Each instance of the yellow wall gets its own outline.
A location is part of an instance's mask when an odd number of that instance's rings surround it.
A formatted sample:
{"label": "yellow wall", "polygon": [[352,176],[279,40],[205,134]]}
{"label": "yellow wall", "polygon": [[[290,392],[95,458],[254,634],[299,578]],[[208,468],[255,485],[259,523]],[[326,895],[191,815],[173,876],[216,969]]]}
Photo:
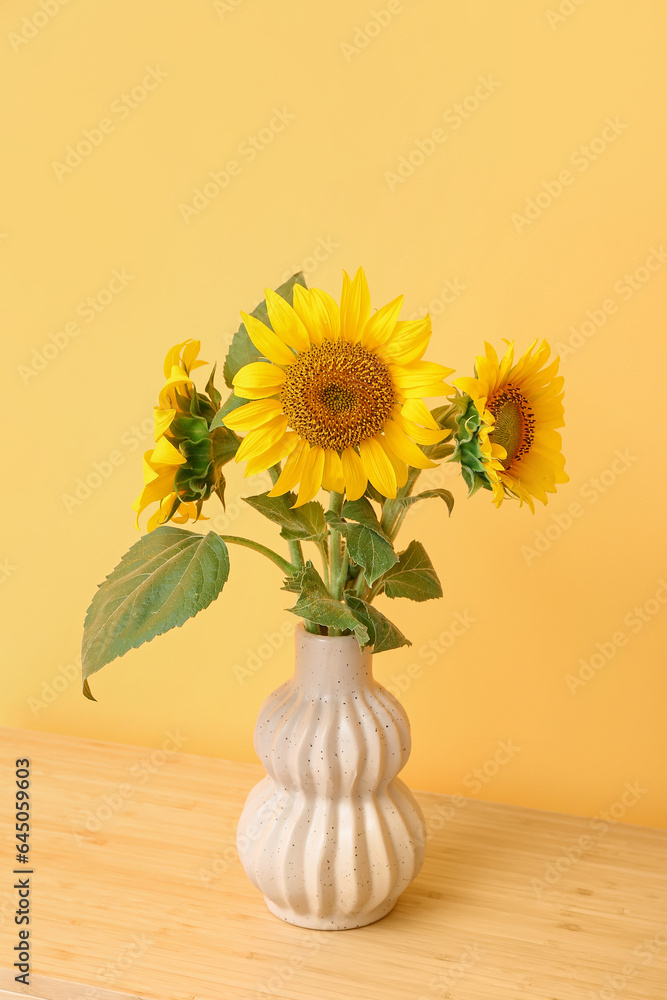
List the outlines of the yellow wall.
{"label": "yellow wall", "polygon": [[[431,357],[468,374],[484,339],[514,338],[522,350],[537,336],[565,345],[567,486],[534,516],[507,502],[498,512],[483,494],[468,502],[451,466],[428,481],[453,486],[458,504],[450,521],[436,502],[411,512],[402,537],[424,539],[443,580],[445,600],[419,605],[396,601],[390,611],[415,644],[377,659],[377,678],[401,692],[413,729],[413,756],[403,776],[416,787],[593,816],[605,811],[634,824],[666,825],[665,735],[667,583],[664,543],[664,293],[667,283],[664,110],[667,9],[657,0],[515,0],[511,3],[396,1],[225,0],[114,2],[5,0],[0,17],[6,41],[1,84],[13,103],[3,111],[6,157],[0,222],[4,312],[2,612],[3,616],[3,723],[154,747],[180,729],[186,751],[253,761],[252,730],[260,702],[291,670],[289,596],[279,589],[280,574],[253,554],[234,550],[232,579],[222,599],[193,621],[105,668],[92,682],[98,704],[83,700],[76,668],[83,616],[96,585],[137,537],[132,514],[165,348],[187,336],[201,337],[205,359],[221,358],[239,315],[300,266],[316,284],[338,295],[342,270],[365,266],[376,306],[405,291],[407,315],[427,306],[434,317]],[[210,502],[216,528],[271,539],[272,529],[237,500],[265,483],[242,481],[237,467],[231,473],[227,516]],[[237,172],[195,215],[181,208],[233,159]],[[90,154],[57,167],[84,136],[93,129]],[[67,498],[97,469],[96,487],[77,505]],[[567,685],[593,657],[585,683]]]}

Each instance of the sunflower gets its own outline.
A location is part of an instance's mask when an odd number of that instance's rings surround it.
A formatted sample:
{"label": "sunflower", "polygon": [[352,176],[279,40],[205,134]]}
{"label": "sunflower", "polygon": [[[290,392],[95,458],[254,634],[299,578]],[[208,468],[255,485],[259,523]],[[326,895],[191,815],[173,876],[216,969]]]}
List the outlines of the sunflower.
{"label": "sunflower", "polygon": [[246,475],[254,475],[285,459],[285,464],[269,496],[281,496],[300,484],[295,507],[311,501],[320,488],[343,493],[352,501],[364,495],[369,482],[383,496],[392,499],[407,480],[409,466],[421,469],[435,466],[417,445],[438,443],[451,432],[440,429],[421,397],[443,395],[453,390],[442,380],[454,370],[422,359],[431,336],[430,317],[412,321],[399,321],[402,295],[372,314],[367,279],[360,267],[352,281],[345,271],[340,306],[325,291],[294,285],[293,306],[267,288],[266,303],[270,326],[245,313],[241,313],[249,338],[265,359],[242,366],[233,380],[235,395],[250,401],[226,415],[225,424],[234,431],[247,432],[236,454],[236,461],[247,461]]}
{"label": "sunflower", "polygon": [[144,487],[132,507],[137,513],[137,526],[141,512],[156,500],[160,505],[147,521],[148,532],[170,520],[181,525],[189,520],[207,519],[201,514],[202,503],[214,490],[223,498],[224,480],[219,471],[223,458],[223,440],[229,438],[229,431],[223,428],[209,432],[209,423],[219,407],[220,397],[214,387],[212,374],[206,387],[207,395],[196,391],[190,372],[208,363],[197,358],[201,342],[190,339],[174,346],[167,354],[164,363],[165,383],[159,394],[159,405],[154,408],[154,431],[155,447],[144,454],[143,467]]}
{"label": "sunflower", "polygon": [[494,493],[494,501],[498,507],[507,495],[514,496],[534,510],[533,497],[547,504],[547,493],[556,493],[556,484],[567,482],[569,478],[564,471],[564,458],[561,452],[561,438],[556,429],[564,426],[563,393],[563,378],[557,374],[559,362],[557,357],[548,365],[550,346],[544,341],[536,348],[537,339],[515,364],[514,346],[511,342],[500,362],[494,348],[486,342],[486,355],[476,357],[475,378],[456,378],[455,385],[472,399],[481,419],[479,432],[480,456],[488,482]]}

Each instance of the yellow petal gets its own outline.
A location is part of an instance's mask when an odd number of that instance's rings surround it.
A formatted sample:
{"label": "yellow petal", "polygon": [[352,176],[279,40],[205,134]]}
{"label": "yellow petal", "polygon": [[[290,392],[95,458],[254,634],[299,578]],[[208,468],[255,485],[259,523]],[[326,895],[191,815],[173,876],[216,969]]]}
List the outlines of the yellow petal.
{"label": "yellow petal", "polygon": [[224,425],[235,431],[245,432],[256,429],[275,417],[282,412],[282,405],[279,400],[269,399],[261,399],[250,402],[231,411],[224,419]]}
{"label": "yellow petal", "polygon": [[397,395],[399,399],[402,397],[403,401],[414,398],[427,397],[445,395],[451,395],[454,391],[453,387],[447,383],[443,382],[436,382],[426,385],[416,386],[412,388],[397,388]]}
{"label": "yellow petal", "polygon": [[270,361],[278,365],[288,365],[294,362],[295,356],[288,346],[278,337],[276,333],[258,319],[242,311],[241,316],[246,328],[249,338],[260,353]]}
{"label": "yellow petal", "polygon": [[314,288],[309,290],[310,299],[313,312],[317,312],[323,337],[328,340],[337,341],[340,335],[340,308],[331,295],[320,289]]}
{"label": "yellow petal", "polygon": [[344,493],[345,483],[341,459],[337,452],[331,449],[326,449],[325,454],[324,469],[322,483],[324,489],[340,493]]}
{"label": "yellow petal", "polygon": [[153,453],[153,449],[144,452],[143,458],[143,480],[144,484],[148,484],[157,478],[160,474],[160,472],[154,469],[151,463]]}
{"label": "yellow petal", "polygon": [[276,464],[289,455],[296,445],[299,439],[297,434],[292,431],[286,431],[281,439],[264,452],[249,460],[247,463],[244,477],[253,476],[268,469]]}
{"label": "yellow petal", "polygon": [[391,364],[389,369],[394,385],[401,389],[409,389],[436,383],[453,373],[454,369],[448,368],[433,362],[418,361],[404,366]]}
{"label": "yellow petal", "polygon": [[403,419],[400,423],[403,430],[418,444],[431,445],[441,442],[451,435],[452,431],[448,428],[441,430],[435,430],[423,428],[411,421]]}
{"label": "yellow petal", "polygon": [[180,359],[182,348],[188,343],[188,339],[171,348],[166,354],[163,368],[165,378],[168,378],[174,366],[180,367]]}
{"label": "yellow petal", "polygon": [[182,365],[188,374],[195,368],[200,367],[208,363],[202,360],[197,360],[197,356],[200,348],[200,340],[193,339],[186,342],[183,348],[182,355]]}
{"label": "yellow petal", "polygon": [[151,462],[155,464],[172,465],[176,465],[185,464],[187,460],[174,446],[167,438],[162,436],[157,443],[152,455]]}
{"label": "yellow petal", "polygon": [[169,514],[177,497],[175,493],[171,493],[161,502],[160,506],[149,519],[147,523],[147,531],[149,532],[153,530],[159,525],[168,520]]}
{"label": "yellow petal", "polygon": [[145,485],[137,498],[132,505],[132,509],[137,513],[136,523],[138,528],[140,515],[148,506],[157,501],[162,501],[163,498],[173,492],[174,467],[167,467],[163,472]]}
{"label": "yellow petal", "polygon": [[259,399],[274,395],[279,391],[285,379],[285,374],[283,370],[272,364],[263,362],[252,362],[239,370],[233,380],[233,384],[236,395],[242,398]]}
{"label": "yellow petal", "polygon": [[366,489],[368,477],[364,469],[364,466],[360,456],[353,448],[348,448],[342,452],[341,461],[342,465],[343,477],[345,482],[346,496],[348,500],[357,500],[362,496]]}
{"label": "yellow petal", "polygon": [[504,356],[500,364],[499,375],[499,382],[504,382],[509,372],[513,365],[514,351],[514,342],[506,342],[508,345]]}
{"label": "yellow petal", "polygon": [[420,399],[410,399],[405,402],[401,411],[403,416],[407,419],[423,426],[435,430],[439,430],[438,425],[425,403]]}
{"label": "yellow petal", "polygon": [[166,380],[164,388],[167,388],[171,386],[176,386],[185,383],[191,384],[192,382],[187,373],[181,368],[177,366],[173,366]]}
{"label": "yellow petal", "polygon": [[446,438],[451,434],[451,429],[440,430],[426,429],[407,419],[400,413],[395,413],[393,416],[395,423],[400,427],[402,431],[419,444],[431,445],[440,442]]}
{"label": "yellow petal", "polygon": [[314,302],[309,291],[299,284],[295,284],[293,290],[293,306],[294,310],[301,320],[308,331],[310,342],[315,345],[320,346],[324,338],[323,330],[320,321],[319,311]]}
{"label": "yellow petal", "polygon": [[387,444],[386,440],[382,439],[381,444],[394,469],[396,475],[397,485],[399,488],[403,486],[407,483],[409,473],[409,469],[407,463],[398,458]]}
{"label": "yellow petal", "polygon": [[341,295],[340,320],[341,339],[351,343],[357,343],[370,315],[370,295],[365,275],[361,266],[352,281],[344,270],[343,286]]}
{"label": "yellow petal", "polygon": [[391,336],[396,326],[403,302],[403,296],[401,295],[374,313],[366,323],[361,334],[360,342],[362,346],[370,350],[374,350],[387,341]]}
{"label": "yellow petal", "polygon": [[307,350],[310,345],[308,332],[303,322],[291,306],[277,293],[269,288],[265,290],[268,315],[273,329],[280,339],[299,352]]}
{"label": "yellow petal", "polygon": [[397,457],[411,466],[418,469],[432,468],[436,466],[421,450],[400,428],[397,423],[392,420],[388,420],[384,427],[384,431],[387,444]]}
{"label": "yellow petal", "polygon": [[139,496],[133,505],[133,509],[140,513],[150,504],[156,501],[161,500],[173,490],[173,483],[175,471],[174,467],[167,467],[157,477],[150,482],[145,484]]}
{"label": "yellow petal", "polygon": [[306,457],[311,447],[305,439],[299,439],[286,461],[284,466],[276,482],[268,495],[274,497],[283,495],[290,490],[299,482]]}
{"label": "yellow petal", "polygon": [[476,378],[468,377],[460,377],[453,380],[453,385],[464,393],[468,395],[474,400],[478,399],[483,395],[482,388],[479,382]]}
{"label": "yellow petal", "polygon": [[379,440],[372,438],[361,442],[359,448],[364,470],[373,486],[387,498],[395,498],[397,486],[395,470]]}
{"label": "yellow petal", "polygon": [[172,408],[168,408],[164,409],[159,407],[154,407],[154,438],[156,443],[169,427],[177,411]]}
{"label": "yellow petal", "polygon": [[421,360],[429,345],[430,339],[430,332],[421,337],[421,339],[410,339],[392,342],[383,345],[376,350],[378,354],[386,364],[394,363],[401,365],[406,365],[412,362]]}
{"label": "yellow petal", "polygon": [[431,323],[430,316],[428,315],[421,319],[409,321],[398,321],[394,331],[389,340],[377,350],[384,361],[401,365],[406,365],[413,361],[420,360],[427,348],[431,337]]}
{"label": "yellow petal", "polygon": [[237,463],[257,456],[273,446],[281,439],[287,427],[288,419],[285,415],[281,414],[268,421],[258,428],[250,431],[242,441],[234,458]]}
{"label": "yellow petal", "polygon": [[323,475],[325,451],[318,445],[310,448],[305,460],[301,475],[298,498],[293,507],[298,507],[312,500],[321,488]]}

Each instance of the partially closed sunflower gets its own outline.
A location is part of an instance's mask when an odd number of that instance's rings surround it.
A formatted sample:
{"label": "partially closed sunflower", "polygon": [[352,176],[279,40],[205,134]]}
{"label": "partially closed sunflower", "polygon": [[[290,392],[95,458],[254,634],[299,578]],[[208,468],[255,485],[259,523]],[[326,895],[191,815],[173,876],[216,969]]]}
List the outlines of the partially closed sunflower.
{"label": "partially closed sunflower", "polygon": [[392,498],[407,481],[409,467],[422,469],[434,466],[418,445],[436,444],[451,432],[439,428],[422,398],[452,393],[452,388],[442,380],[454,370],[422,359],[431,336],[430,317],[414,321],[399,321],[402,295],[372,314],[367,280],[361,267],[352,281],[345,271],[340,306],[325,291],[294,286],[293,307],[276,293],[266,289],[267,312],[271,327],[245,312],[241,314],[250,339],[265,359],[247,364],[238,371],[233,380],[235,395],[250,401],[226,415],[225,425],[235,431],[247,432],[235,458],[248,463],[246,474],[257,474],[285,459],[284,467],[270,495],[279,496],[299,485],[296,507],[311,501],[320,489],[333,490],[354,501],[363,495],[369,482],[383,497]]}
{"label": "partially closed sunflower", "polygon": [[159,394],[159,405],[154,408],[154,427],[155,447],[144,455],[143,472],[144,486],[132,509],[137,510],[137,526],[141,512],[153,503],[158,502],[159,506],[149,518],[147,528],[149,532],[159,525],[171,521],[180,524],[205,518],[201,511],[204,502],[214,491],[223,502],[225,481],[221,471],[222,465],[232,457],[237,443],[235,436],[222,426],[210,431],[210,425],[220,405],[220,395],[214,386],[212,372],[204,393],[197,390],[191,376],[195,369],[208,363],[197,358],[201,342],[190,339],[176,345],[167,353],[164,364],[165,383]]}
{"label": "partially closed sunflower", "polygon": [[456,435],[457,450],[452,458],[460,460],[471,492],[481,484],[493,491],[495,504],[499,507],[506,495],[517,497],[534,512],[533,498],[547,504],[547,493],[556,493],[556,484],[568,482],[558,429],[564,426],[563,377],[558,375],[559,358],[547,364],[551,349],[545,340],[537,349],[536,340],[515,364],[513,343],[509,343],[501,361],[491,344],[485,344],[485,355],[476,357],[475,378],[458,377],[454,384],[471,399],[476,411],[474,420],[470,421],[471,407],[467,408]]}

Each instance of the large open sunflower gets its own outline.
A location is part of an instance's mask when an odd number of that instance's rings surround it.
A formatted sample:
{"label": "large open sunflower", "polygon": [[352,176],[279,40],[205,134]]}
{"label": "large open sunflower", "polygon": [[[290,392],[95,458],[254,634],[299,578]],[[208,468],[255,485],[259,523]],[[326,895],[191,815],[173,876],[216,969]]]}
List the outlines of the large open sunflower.
{"label": "large open sunflower", "polygon": [[484,439],[480,457],[498,507],[508,494],[517,497],[534,511],[533,497],[547,504],[547,493],[556,493],[556,484],[568,482],[561,450],[561,438],[556,429],[564,426],[563,391],[563,378],[557,375],[559,362],[557,357],[548,365],[550,346],[544,340],[536,350],[537,339],[515,364],[514,345],[510,342],[501,361],[491,344],[485,343],[486,355],[476,357],[475,378],[458,377],[454,384],[472,399],[481,418],[480,432]]}
{"label": "large open sunflower", "polygon": [[247,432],[236,454],[236,461],[247,461],[246,475],[258,474],[286,458],[284,468],[269,495],[281,496],[299,484],[297,507],[312,500],[320,488],[346,493],[348,500],[359,499],[370,484],[382,495],[392,499],[407,480],[409,466],[422,469],[435,465],[417,445],[438,443],[451,432],[439,428],[422,397],[441,396],[453,390],[442,380],[454,370],[422,360],[431,336],[430,316],[414,321],[399,321],[402,295],[372,314],[367,279],[360,267],[352,281],[345,271],[340,306],[325,291],[294,286],[293,306],[267,288],[266,303],[270,327],[251,315],[241,314],[250,339],[266,360],[244,365],[233,379],[235,395],[251,401],[228,413],[224,423],[235,432]]}

